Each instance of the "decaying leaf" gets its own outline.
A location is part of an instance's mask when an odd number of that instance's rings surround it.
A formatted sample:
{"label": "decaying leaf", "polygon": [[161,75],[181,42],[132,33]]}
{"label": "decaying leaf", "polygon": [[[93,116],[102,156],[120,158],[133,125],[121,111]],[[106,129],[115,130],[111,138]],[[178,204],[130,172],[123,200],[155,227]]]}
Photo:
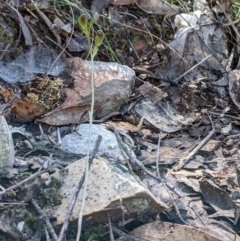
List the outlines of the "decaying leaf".
{"label": "decaying leaf", "polygon": [[156,104],[147,98],[144,100],[136,104],[134,107],[135,112],[157,128],[161,129],[165,132],[172,133],[182,129],[184,124],[185,125],[189,125],[192,121],[193,122],[195,118],[193,114],[189,114],[184,116],[180,114],[179,114],[170,106],[164,101],[157,101]]}
{"label": "decaying leaf", "polygon": [[[36,120],[39,122],[46,123],[46,124],[58,126],[62,125],[66,125],[70,123],[75,124],[79,124],[79,123],[87,121],[89,116],[88,112],[89,112],[91,107],[90,104],[88,105],[71,106],[64,108],[57,108],[43,116],[43,117]],[[100,107],[97,105],[95,105],[95,109],[93,110],[97,110]]]}
{"label": "decaying leaf", "polygon": [[[89,116],[88,113],[90,110],[91,106],[92,105],[83,103],[81,96],[79,94],[76,90],[68,88],[65,88],[61,90],[61,94],[65,96],[65,100],[61,105],[40,118],[37,119],[38,122],[46,123],[46,124],[59,126],[62,125],[66,125],[70,123],[73,124],[79,124],[79,123],[87,121]],[[94,111],[96,111],[101,105],[102,104],[98,105],[94,105]]]}
{"label": "decaying leaf", "polygon": [[228,194],[228,193],[223,190],[219,188],[214,184],[209,181],[204,179],[205,180],[200,181],[200,186],[201,192],[203,196],[205,202],[208,203],[214,207],[224,210],[233,209],[235,208],[235,204],[231,198]]}
{"label": "decaying leaf", "polygon": [[12,112],[16,117],[19,121],[29,122],[30,121],[34,120],[35,118],[40,116],[44,114],[46,111],[42,104],[28,100],[27,98],[21,99],[17,97],[14,100],[12,103]]}
{"label": "decaying leaf", "polygon": [[168,94],[160,89],[161,88],[158,88],[148,82],[145,82],[144,84],[140,86],[137,90],[138,91],[146,98],[149,98],[154,104],[158,101],[160,101],[164,98],[168,96]]}
{"label": "decaying leaf", "polygon": [[131,235],[140,238],[145,241],[162,241],[160,240],[169,241],[176,241],[174,240],[183,241],[187,240],[210,241],[227,241],[234,240],[234,235],[230,233],[226,235],[216,232],[212,227],[212,230],[206,230],[202,231],[199,229],[187,226],[176,224],[172,225],[171,223],[163,222],[154,222],[139,227],[135,229],[131,232]]}
{"label": "decaying leaf", "polygon": [[0,95],[3,97],[4,101],[4,102],[8,102],[9,101],[13,98],[14,94],[13,90],[9,88],[9,89],[4,90],[0,90]]}

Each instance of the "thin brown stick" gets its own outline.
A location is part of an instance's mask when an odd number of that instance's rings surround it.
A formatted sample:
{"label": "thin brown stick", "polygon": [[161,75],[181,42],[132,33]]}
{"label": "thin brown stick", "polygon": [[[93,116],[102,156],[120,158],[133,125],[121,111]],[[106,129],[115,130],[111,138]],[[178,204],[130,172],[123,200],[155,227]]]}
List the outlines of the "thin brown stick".
{"label": "thin brown stick", "polygon": [[46,241],[51,241],[51,240],[46,227],[44,226],[45,235],[46,239]]}
{"label": "thin brown stick", "polygon": [[44,44],[46,47],[46,45],[41,39],[41,37],[40,39],[36,32],[29,23],[26,19],[25,17],[24,21],[25,23],[28,27],[30,31],[34,36],[38,43],[39,44]]}
{"label": "thin brown stick", "polygon": [[22,30],[25,41],[26,46],[31,46],[33,45],[32,36],[30,31],[27,25],[25,24],[24,19],[19,11],[13,7],[6,3],[4,4],[6,4],[13,10],[14,10],[17,15],[19,19],[20,26]]}
{"label": "thin brown stick", "polygon": [[180,79],[193,70],[198,66],[208,59],[208,58],[212,56],[212,54],[209,55],[203,59],[198,63],[184,73],[180,76],[176,78],[173,82],[175,82],[175,83]]}
{"label": "thin brown stick", "polygon": [[214,112],[212,111],[208,112],[213,115],[219,116],[224,115],[224,117],[226,117],[230,118],[234,120],[240,120],[240,117],[227,114]]}
{"label": "thin brown stick", "polygon": [[174,171],[178,171],[183,168],[192,157],[206,144],[215,132],[215,130],[214,125],[210,116],[209,117],[212,127],[212,129],[208,135],[193,149],[186,158],[184,158],[180,159],[180,161],[174,165],[173,169]]}
{"label": "thin brown stick", "polygon": [[33,199],[32,198],[31,202],[35,208],[41,216],[41,217],[43,220],[45,224],[47,229],[50,233],[51,234],[54,241],[58,241],[58,239],[54,229],[53,228],[49,220],[49,219],[45,213],[40,207],[37,202]]}
{"label": "thin brown stick", "polygon": [[[50,67],[48,71],[48,73],[50,73],[53,67],[56,63],[57,61],[61,56],[64,52],[68,52],[66,50],[72,38],[74,31],[74,24],[71,25],[73,26],[72,29],[69,39],[66,44],[66,45],[62,50],[61,52],[55,60]],[[72,16],[74,20],[74,15],[73,10],[71,6],[72,5],[69,5],[72,15]]]}
{"label": "thin brown stick", "polygon": [[235,26],[235,22],[232,21],[232,20],[223,8],[219,2],[220,1],[216,1],[216,2],[218,6],[224,14],[228,20],[229,22],[229,26],[230,24],[238,38],[240,39],[240,33],[238,31],[237,27]]}
{"label": "thin brown stick", "polygon": [[0,60],[2,60],[5,55],[8,51],[9,47],[11,46],[12,42],[9,42],[5,47],[5,48],[1,50],[2,52],[0,55]]}
{"label": "thin brown stick", "polygon": [[24,184],[30,181],[40,175],[46,172],[45,170],[41,170],[43,171],[39,171],[35,173],[29,177],[18,183],[8,188],[1,192],[0,191],[0,196],[4,194],[5,194],[5,193],[18,188]]}
{"label": "thin brown stick", "polygon": [[57,41],[57,42],[61,47],[61,39],[59,35],[54,29],[52,26],[53,26],[51,22],[45,14],[41,11],[40,10],[34,2],[33,0],[30,0],[34,8],[41,17],[48,27],[55,37]]}

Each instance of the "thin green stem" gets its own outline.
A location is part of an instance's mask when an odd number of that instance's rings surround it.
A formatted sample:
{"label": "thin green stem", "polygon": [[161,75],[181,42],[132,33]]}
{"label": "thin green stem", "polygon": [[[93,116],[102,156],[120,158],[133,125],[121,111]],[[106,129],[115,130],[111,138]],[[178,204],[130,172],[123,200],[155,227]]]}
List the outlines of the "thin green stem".
{"label": "thin green stem", "polygon": [[78,241],[80,240],[82,224],[83,214],[87,193],[87,189],[89,170],[90,149],[91,139],[92,133],[93,115],[95,98],[94,91],[94,57],[92,52],[90,49],[91,65],[91,108],[89,114],[89,126],[88,141],[88,145],[87,156],[85,165],[85,174],[84,185],[82,201],[81,210],[80,208],[78,223],[78,231],[76,241]]}

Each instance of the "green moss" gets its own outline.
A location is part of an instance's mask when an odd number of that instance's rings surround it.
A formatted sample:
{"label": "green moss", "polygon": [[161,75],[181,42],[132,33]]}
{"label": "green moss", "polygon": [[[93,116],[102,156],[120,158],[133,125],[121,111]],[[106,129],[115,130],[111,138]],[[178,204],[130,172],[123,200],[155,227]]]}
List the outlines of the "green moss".
{"label": "green moss", "polygon": [[92,227],[87,229],[83,232],[83,238],[87,240],[91,239],[92,240],[101,240],[101,235],[109,230],[108,229],[105,225],[100,225],[96,227]]}
{"label": "green moss", "polygon": [[37,228],[37,224],[36,219],[26,208],[23,204],[22,206],[17,206],[19,207],[14,208],[13,213],[14,211],[14,220],[16,223],[20,222],[24,220],[25,223],[24,228],[25,231],[23,231],[29,233],[34,232],[35,232]]}
{"label": "green moss", "polygon": [[41,207],[44,208],[50,208],[54,206],[60,205],[62,202],[62,197],[60,193],[59,194],[59,189],[62,185],[62,184],[57,178],[53,177],[51,177],[51,182],[49,185],[45,185],[42,187],[40,192],[38,196],[38,202],[39,202]]}
{"label": "green moss", "polygon": [[149,208],[149,201],[147,199],[143,198],[136,198],[132,199],[124,199],[122,203],[120,200],[115,202],[114,208],[120,207],[122,206],[130,212],[143,212]]}
{"label": "green moss", "polygon": [[42,206],[46,208],[47,206],[51,206],[49,207],[60,205],[62,202],[62,196],[59,194],[57,189],[55,188],[44,188],[40,193],[40,198]]}
{"label": "green moss", "polygon": [[61,181],[58,181],[60,180],[55,177],[51,177],[51,182],[49,186],[47,187],[51,187],[49,188],[53,187],[57,189],[61,188],[62,184]]}
{"label": "green moss", "polygon": [[2,27],[0,27],[0,32],[4,33],[0,35],[0,42],[4,43],[5,46],[10,43],[13,42],[14,38],[14,36],[6,33]]}
{"label": "green moss", "polygon": [[31,216],[27,218],[26,219],[25,221],[28,226],[31,230],[36,230],[37,228],[37,222],[35,217],[33,216]]}

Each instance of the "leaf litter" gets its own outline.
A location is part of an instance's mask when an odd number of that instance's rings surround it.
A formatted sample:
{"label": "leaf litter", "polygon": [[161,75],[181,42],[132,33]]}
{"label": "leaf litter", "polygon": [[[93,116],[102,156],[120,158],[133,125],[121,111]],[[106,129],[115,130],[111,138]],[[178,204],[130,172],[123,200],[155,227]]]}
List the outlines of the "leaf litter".
{"label": "leaf litter", "polygon": [[[130,216],[122,224],[136,239],[147,240],[174,240],[174,235],[180,240],[193,239],[205,237],[205,240],[238,240],[239,226],[240,174],[238,165],[239,147],[239,80],[239,24],[233,25],[227,17],[220,19],[231,7],[230,1],[221,1],[221,4],[200,0],[193,3],[192,9],[184,13],[177,13],[181,7],[158,1],[103,1],[102,5],[97,5],[94,0],[91,7],[84,2],[86,9],[95,10],[93,16],[99,25],[106,29],[105,34],[108,43],[100,48],[95,65],[95,90],[96,100],[94,121],[110,129],[115,129],[119,145],[125,152],[130,162],[125,164],[134,170],[159,202],[166,204],[169,209],[144,218]],[[15,240],[36,235],[40,241],[44,235],[39,234],[40,226],[29,229],[27,220],[34,220],[32,209],[14,208],[17,202],[30,203],[41,213],[36,200],[43,206],[47,196],[51,200],[56,199],[61,202],[57,194],[60,187],[53,190],[45,186],[51,179],[48,174],[73,162],[82,156],[63,148],[64,136],[75,135],[76,127],[67,125],[88,122],[88,112],[90,108],[90,84],[89,80],[91,65],[86,59],[88,54],[87,48],[67,48],[69,52],[64,51],[65,56],[58,56],[59,51],[40,45],[34,47],[27,28],[34,29],[34,14],[27,16],[33,19],[25,24],[22,17],[27,14],[20,7],[17,13],[23,33],[23,46],[28,45],[29,49],[15,58],[6,52],[0,62],[2,126],[5,134],[10,131],[4,124],[5,117],[11,127],[15,153],[14,164],[2,170],[5,177],[1,178],[1,204],[3,208],[0,228],[2,237],[10,237]],[[52,31],[57,43],[63,45],[84,43],[84,37],[78,28],[71,29],[71,22],[61,19],[62,23],[54,21],[62,34]],[[44,172],[46,176],[21,186],[21,182],[29,176],[33,179]],[[102,12],[113,9],[109,23],[102,16]],[[48,222],[47,227],[54,240],[57,236]],[[12,35],[14,27],[10,24],[6,33]],[[40,27],[34,35],[44,36]],[[121,135],[130,149],[125,149],[125,144],[119,139]],[[112,229],[118,235],[120,226]],[[1,41],[6,48],[15,48]],[[11,10],[1,2],[0,7]],[[152,232],[161,228],[162,234]],[[54,43],[44,39],[49,46]],[[24,220],[25,229],[19,224]],[[20,183],[15,188],[11,183]],[[49,203],[57,208],[59,204]],[[103,218],[102,224],[106,224],[107,220]],[[110,240],[106,237],[96,240]],[[115,226],[117,220],[112,216]],[[87,220],[85,230],[89,228]],[[135,224],[139,220],[143,225]],[[17,209],[22,214],[17,216]],[[43,167],[45,171],[37,170]],[[74,43],[68,40],[74,39]],[[68,8],[67,4],[63,8]]]}

